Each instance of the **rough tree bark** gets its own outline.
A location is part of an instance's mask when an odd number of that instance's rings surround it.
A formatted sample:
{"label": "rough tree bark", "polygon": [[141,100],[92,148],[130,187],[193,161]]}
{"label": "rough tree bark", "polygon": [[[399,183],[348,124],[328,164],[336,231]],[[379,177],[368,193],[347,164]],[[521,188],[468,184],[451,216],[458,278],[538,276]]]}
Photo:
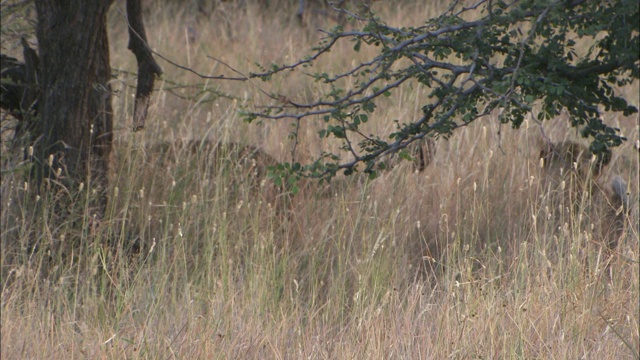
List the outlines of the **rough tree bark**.
{"label": "rough tree bark", "polygon": [[[36,179],[39,183],[44,179],[53,179],[71,191],[81,184],[99,193],[95,210],[99,215],[106,207],[109,165],[113,139],[113,120],[111,100],[109,49],[106,23],[107,13],[114,0],[35,0],[38,15],[37,32],[39,47],[39,89],[38,112],[40,116],[41,134],[35,144],[36,153],[34,170]],[[155,61],[148,46],[142,20],[140,0],[127,0],[127,11],[130,39],[129,48],[136,56],[139,67],[138,86],[136,97],[134,120],[134,130],[143,128],[155,77],[161,74],[161,69]]]}
{"label": "rough tree bark", "polygon": [[106,24],[106,14],[113,0],[35,0],[38,16],[37,29],[40,63],[40,90],[39,112],[43,132],[42,137],[36,144],[36,153],[40,163],[34,166],[38,179],[54,177],[70,189],[75,189],[81,182],[103,195],[107,187],[107,177],[112,144],[113,120],[111,102],[109,51]]}

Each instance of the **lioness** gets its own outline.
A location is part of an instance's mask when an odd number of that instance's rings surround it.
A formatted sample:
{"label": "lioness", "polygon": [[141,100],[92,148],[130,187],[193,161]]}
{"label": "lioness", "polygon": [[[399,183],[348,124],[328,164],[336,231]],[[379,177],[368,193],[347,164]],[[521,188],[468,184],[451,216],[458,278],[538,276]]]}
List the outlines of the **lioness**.
{"label": "lioness", "polygon": [[611,162],[611,152],[608,150],[596,156],[592,155],[588,148],[580,144],[569,141],[545,144],[540,152],[540,158],[543,163],[544,186],[553,193],[562,195],[553,199],[555,207],[560,207],[568,210],[578,217],[585,217],[594,229],[594,234],[598,233],[602,240],[609,250],[615,249],[624,230],[624,221],[629,209],[629,198],[626,184],[620,176],[614,175],[607,186],[601,180],[604,168]]}

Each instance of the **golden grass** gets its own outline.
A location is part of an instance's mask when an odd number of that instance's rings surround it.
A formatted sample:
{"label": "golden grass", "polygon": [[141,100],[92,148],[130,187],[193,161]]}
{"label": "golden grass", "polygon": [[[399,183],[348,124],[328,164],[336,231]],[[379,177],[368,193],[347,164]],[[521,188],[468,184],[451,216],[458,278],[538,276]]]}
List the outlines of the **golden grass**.
{"label": "golden grass", "polygon": [[[419,174],[406,162],[372,182],[337,179],[329,197],[319,198],[313,186],[292,197],[286,214],[281,214],[239,184],[248,179],[243,169],[213,172],[190,151],[178,152],[170,166],[155,164],[157,144],[202,139],[255,145],[278,160],[290,160],[289,123],[244,124],[236,111],[239,104],[265,104],[269,101],[259,89],[310,99],[324,91],[321,87],[293,74],[269,84],[205,81],[163,63],[166,81],[160,83],[145,131],[133,134],[129,131],[134,78],[123,73],[113,84],[118,93],[113,103],[118,131],[109,210],[94,233],[80,231],[73,221],[90,224],[89,188],[77,197],[74,217],[58,228],[45,193],[36,206],[19,173],[2,173],[2,317],[0,350],[3,358],[101,359],[218,358],[438,359],[443,358],[556,358],[633,359],[639,351],[638,156],[632,142],[639,138],[637,119],[605,115],[605,120],[617,124],[631,141],[616,150],[602,177],[620,175],[629,186],[632,201],[624,235],[610,258],[603,248],[600,234],[589,225],[601,221],[590,213],[577,213],[553,194],[560,190],[542,179],[545,173],[538,163],[541,145],[539,127],[530,121],[517,131],[501,128],[495,117],[461,130],[448,141],[438,141],[433,163]],[[302,56],[319,37],[311,26],[299,27],[291,13],[249,6],[241,12],[224,3],[207,20],[179,9],[154,9],[147,16],[148,38],[158,52],[205,73],[231,72],[205,56],[209,54],[246,73],[255,60],[264,63],[290,61]],[[424,89],[401,90],[379,104],[370,131],[391,129],[393,119],[413,119],[419,112]],[[112,64],[116,69],[135,70],[134,58],[126,49],[127,36],[119,11],[111,13]],[[403,2],[389,10],[377,1],[374,6],[394,23],[419,22],[439,10]],[[336,144],[323,144],[317,137],[318,124],[303,123],[302,161]],[[315,67],[328,71],[344,68],[355,62],[348,43]],[[545,132],[555,141],[577,139],[563,124],[545,124]],[[182,100],[170,94],[171,83],[199,84],[175,91],[189,99]],[[638,85],[624,90],[630,100],[638,99]],[[19,158],[3,163],[3,170],[14,168]],[[216,93],[233,94],[233,99],[214,97]],[[73,248],[72,255],[55,250]],[[359,56],[372,55],[367,48]]]}

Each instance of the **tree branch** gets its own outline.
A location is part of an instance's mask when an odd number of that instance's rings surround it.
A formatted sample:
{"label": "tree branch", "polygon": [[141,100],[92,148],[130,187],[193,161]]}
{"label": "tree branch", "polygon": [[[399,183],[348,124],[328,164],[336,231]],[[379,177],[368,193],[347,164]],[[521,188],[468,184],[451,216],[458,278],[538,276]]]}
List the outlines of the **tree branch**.
{"label": "tree branch", "polygon": [[138,83],[136,92],[133,121],[133,131],[135,132],[144,128],[148,110],[151,94],[156,76],[162,75],[162,70],[153,57],[149,47],[143,22],[140,0],[127,0],[127,15],[129,31],[129,43],[128,48],[135,54],[138,64]]}

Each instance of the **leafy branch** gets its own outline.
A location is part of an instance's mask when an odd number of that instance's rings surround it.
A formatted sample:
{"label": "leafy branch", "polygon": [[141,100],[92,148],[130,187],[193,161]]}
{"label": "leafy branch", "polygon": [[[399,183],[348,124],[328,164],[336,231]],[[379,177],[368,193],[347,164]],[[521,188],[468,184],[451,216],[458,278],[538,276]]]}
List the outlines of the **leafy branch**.
{"label": "leafy branch", "polygon": [[[421,27],[392,27],[372,15],[362,30],[345,32],[341,27],[325,32],[326,36],[308,57],[291,64],[273,65],[249,76],[267,81],[285,72],[307,69],[322,57],[329,56],[331,49],[340,42],[351,41],[355,53],[364,46],[375,47],[378,56],[336,74],[319,73],[307,74],[317,82],[328,86],[329,91],[318,100],[306,103],[294,101],[282,94],[267,94],[274,102],[243,112],[247,121],[262,119],[301,121],[321,117],[326,124],[318,136],[338,138],[349,156],[346,161],[336,154],[326,153],[312,163],[302,166],[295,162],[295,152],[290,168],[299,169],[303,176],[332,178],[340,170],[350,175],[361,162],[366,165],[364,172],[375,176],[377,158],[399,150],[424,137],[449,138],[454,131],[488,115],[498,113],[499,122],[518,128],[530,113],[539,120],[555,119],[562,111],[568,113],[572,126],[581,130],[582,136],[592,138],[591,150],[596,154],[624,141],[617,130],[601,121],[602,111],[622,112],[625,116],[638,112],[615,89],[638,79],[639,20],[637,0],[625,0],[610,2],[550,0],[506,1],[479,0],[469,7],[456,0],[444,14],[428,21]],[[428,92],[420,117],[401,124],[397,120],[395,130],[389,134],[364,134],[360,128],[376,109],[376,101],[402,87],[417,84]],[[351,88],[340,85],[347,79],[356,79],[356,85]],[[292,136],[298,142],[296,131]]]}

